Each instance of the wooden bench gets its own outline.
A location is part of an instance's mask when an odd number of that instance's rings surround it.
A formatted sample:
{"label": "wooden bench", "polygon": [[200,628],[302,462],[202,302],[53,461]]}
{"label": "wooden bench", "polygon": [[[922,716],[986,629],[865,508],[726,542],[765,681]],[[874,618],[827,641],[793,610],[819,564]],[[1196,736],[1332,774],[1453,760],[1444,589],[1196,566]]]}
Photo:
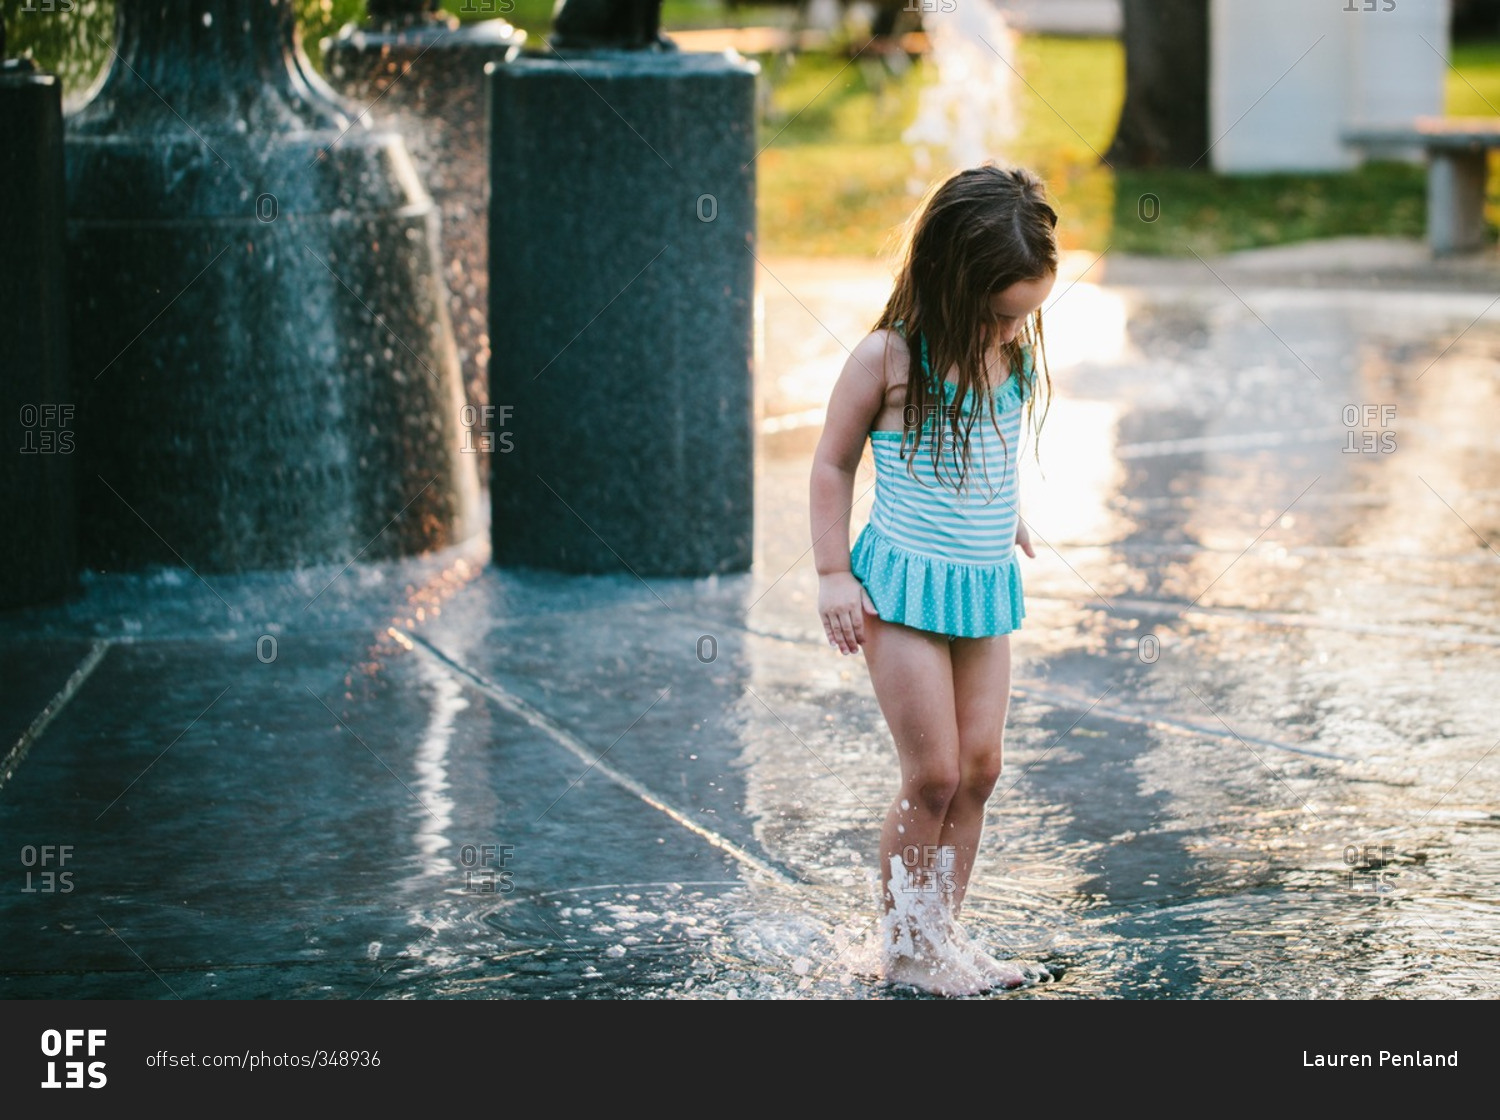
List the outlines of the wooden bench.
{"label": "wooden bench", "polygon": [[1343,131],[1342,138],[1349,146],[1421,147],[1427,159],[1427,239],[1434,254],[1447,255],[1480,251],[1485,245],[1484,207],[1489,150],[1500,147],[1500,117],[1433,117],[1418,117],[1406,126],[1355,127]]}

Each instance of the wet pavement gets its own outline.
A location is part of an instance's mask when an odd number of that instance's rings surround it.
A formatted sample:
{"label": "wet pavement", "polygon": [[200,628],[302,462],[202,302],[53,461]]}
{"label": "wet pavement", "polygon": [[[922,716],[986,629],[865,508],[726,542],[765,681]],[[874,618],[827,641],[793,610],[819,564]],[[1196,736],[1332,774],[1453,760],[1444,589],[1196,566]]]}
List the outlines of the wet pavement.
{"label": "wet pavement", "polygon": [[[484,536],[422,559],[249,576],[93,575],[71,604],[5,613],[1,810],[0,999],[913,998],[867,972],[878,829],[893,788],[894,758],[862,664],[828,649],[817,620],[806,510],[806,475],[828,387],[884,299],[887,274],[878,263],[768,260],[761,274],[757,544],[751,573],[708,580],[567,576],[490,568]],[[1500,625],[1500,261],[1431,262],[1416,244],[1344,242],[1205,262],[1072,257],[1045,313],[1055,397],[1036,458],[1025,458],[1022,506],[1042,547],[1024,567],[1029,617],[1014,642],[1015,684],[1005,773],[992,801],[966,913],[991,950],[1057,968],[1055,983],[987,999],[1493,998],[1500,990]],[[857,484],[856,529],[868,510],[872,473]]]}

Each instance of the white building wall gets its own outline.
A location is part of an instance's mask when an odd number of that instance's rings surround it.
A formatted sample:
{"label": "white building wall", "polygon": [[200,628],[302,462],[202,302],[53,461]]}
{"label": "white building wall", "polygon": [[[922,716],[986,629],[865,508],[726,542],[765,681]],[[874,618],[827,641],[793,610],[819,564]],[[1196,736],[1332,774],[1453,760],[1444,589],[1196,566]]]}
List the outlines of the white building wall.
{"label": "white building wall", "polygon": [[[1360,154],[1341,142],[1343,129],[1368,123],[1397,123],[1443,112],[1449,18],[1449,0],[1210,0],[1210,159],[1215,170],[1226,173],[1344,170],[1356,166]],[[1419,153],[1401,152],[1405,158],[1420,158]]]}

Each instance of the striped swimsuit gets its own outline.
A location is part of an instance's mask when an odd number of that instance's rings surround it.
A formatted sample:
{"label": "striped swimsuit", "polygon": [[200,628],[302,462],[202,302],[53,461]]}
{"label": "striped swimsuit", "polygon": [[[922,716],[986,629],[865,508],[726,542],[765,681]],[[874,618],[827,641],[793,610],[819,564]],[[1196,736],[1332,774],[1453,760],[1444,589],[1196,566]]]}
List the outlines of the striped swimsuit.
{"label": "striped swimsuit", "polygon": [[[1023,402],[1021,380],[1030,385],[1033,357],[1027,348],[1022,378],[1013,375],[995,392],[993,420],[985,403],[971,396],[964,403],[964,415],[977,408],[970,434],[969,468],[960,494],[952,487],[961,462],[957,448],[945,446],[936,471],[931,457],[933,433],[947,430],[947,416],[929,417],[913,461],[910,438],[903,459],[901,431],[869,432],[876,473],[875,498],[869,520],[851,549],[851,570],[864,586],[881,619],[952,637],[1000,636],[1019,628],[1025,613],[1020,569],[1014,553],[1017,527],[1017,471]],[[951,408],[957,388],[946,380],[941,383],[944,405]],[[924,371],[931,378],[925,339],[921,340]]]}

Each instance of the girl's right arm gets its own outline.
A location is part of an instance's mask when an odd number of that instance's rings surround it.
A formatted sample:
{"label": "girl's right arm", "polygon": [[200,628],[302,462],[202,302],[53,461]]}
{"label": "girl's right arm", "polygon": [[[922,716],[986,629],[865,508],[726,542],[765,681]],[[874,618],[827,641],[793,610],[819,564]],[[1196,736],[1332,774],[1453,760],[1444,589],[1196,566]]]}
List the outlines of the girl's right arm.
{"label": "girl's right arm", "polygon": [[832,392],[821,437],[814,455],[810,483],[810,516],[815,564],[819,577],[819,611],[829,643],[846,655],[857,652],[863,641],[863,612],[875,609],[850,569],[850,527],[855,477],[869,431],[885,403],[888,382],[886,372],[888,331],[877,331],[864,338],[849,355]]}

